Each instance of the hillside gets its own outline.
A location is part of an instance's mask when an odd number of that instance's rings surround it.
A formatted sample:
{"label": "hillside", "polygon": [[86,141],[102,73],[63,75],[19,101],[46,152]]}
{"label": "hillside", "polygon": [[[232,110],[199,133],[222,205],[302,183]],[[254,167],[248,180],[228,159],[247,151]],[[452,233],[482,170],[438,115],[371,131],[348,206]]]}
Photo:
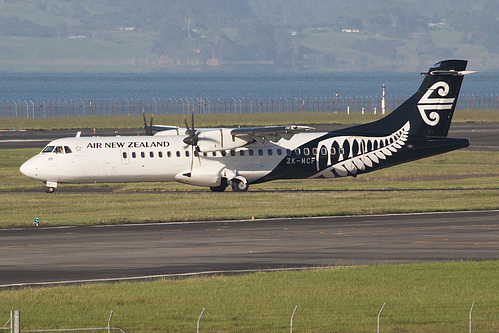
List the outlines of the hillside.
{"label": "hillside", "polygon": [[305,71],[386,70],[410,71],[418,70],[444,58],[468,58],[476,70],[499,70],[499,5],[493,0],[463,1],[423,1],[388,0],[381,3],[374,1],[311,0],[306,2],[295,0],[185,0],[181,2],[169,0],[143,0],[139,2],[131,0],[0,0],[0,71],[131,71],[136,72],[159,71]]}

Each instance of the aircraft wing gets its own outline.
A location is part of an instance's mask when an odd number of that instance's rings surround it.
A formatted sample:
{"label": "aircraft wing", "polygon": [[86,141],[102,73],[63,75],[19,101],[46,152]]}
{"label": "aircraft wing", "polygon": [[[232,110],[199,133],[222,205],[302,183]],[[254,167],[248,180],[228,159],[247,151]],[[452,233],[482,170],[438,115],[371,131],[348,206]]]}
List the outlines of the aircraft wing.
{"label": "aircraft wing", "polygon": [[238,138],[248,142],[256,141],[260,144],[265,144],[269,142],[277,142],[282,138],[288,140],[297,133],[306,131],[314,129],[312,127],[304,126],[272,126],[268,127],[239,128],[231,130],[230,134],[231,134],[233,138]]}
{"label": "aircraft wing", "polygon": [[170,130],[177,130],[180,128],[176,126],[154,125],[151,125],[151,127],[154,132],[158,132]]}

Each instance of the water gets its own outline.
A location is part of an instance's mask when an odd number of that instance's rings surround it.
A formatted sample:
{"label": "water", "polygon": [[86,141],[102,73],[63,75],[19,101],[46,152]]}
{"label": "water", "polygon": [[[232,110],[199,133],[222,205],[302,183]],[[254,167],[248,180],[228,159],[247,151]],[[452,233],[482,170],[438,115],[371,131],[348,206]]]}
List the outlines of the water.
{"label": "water", "polygon": [[[280,98],[313,97],[380,96],[382,83],[386,85],[386,96],[408,96],[416,91],[422,80],[422,76],[417,73],[357,73],[263,74],[207,73],[185,73],[181,74],[159,73],[136,74],[132,73],[0,73],[0,101],[80,100],[90,100],[166,98],[256,98],[276,97]],[[495,95],[499,93],[499,73],[477,73],[466,77],[461,91],[462,95]]]}

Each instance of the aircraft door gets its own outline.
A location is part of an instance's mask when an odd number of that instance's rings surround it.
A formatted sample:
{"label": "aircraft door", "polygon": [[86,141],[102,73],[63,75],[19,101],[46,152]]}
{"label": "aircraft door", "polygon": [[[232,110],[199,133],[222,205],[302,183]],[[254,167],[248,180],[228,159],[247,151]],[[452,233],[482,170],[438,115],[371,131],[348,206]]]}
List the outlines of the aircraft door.
{"label": "aircraft door", "polygon": [[121,149],[121,160],[122,164],[126,164],[125,165],[129,163],[129,160],[130,158],[128,149]]}

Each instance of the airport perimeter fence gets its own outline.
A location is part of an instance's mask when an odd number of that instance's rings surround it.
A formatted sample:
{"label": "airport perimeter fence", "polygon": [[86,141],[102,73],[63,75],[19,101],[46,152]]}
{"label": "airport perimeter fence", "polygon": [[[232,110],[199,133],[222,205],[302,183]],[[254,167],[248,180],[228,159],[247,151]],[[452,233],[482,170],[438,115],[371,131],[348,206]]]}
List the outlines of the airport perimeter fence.
{"label": "airport perimeter fence", "polygon": [[[139,115],[143,113],[158,115],[186,115],[193,112],[197,114],[238,114],[271,113],[320,112],[359,113],[379,113],[383,111],[382,105],[383,97],[377,96],[339,97],[334,97],[256,98],[147,98],[137,99],[133,98],[123,99],[87,100],[82,99],[72,100],[67,99],[59,100],[33,100],[27,99],[14,101],[0,100],[0,117],[7,118],[47,118],[70,117],[103,116],[122,116]],[[499,95],[461,95],[458,100],[457,110],[499,110]],[[404,102],[409,96],[391,96],[385,98],[385,111],[390,112]]]}
{"label": "airport perimeter fence", "polygon": [[[425,322],[418,320],[416,326],[412,325],[410,330],[414,330],[424,332],[432,331],[433,328],[440,332],[476,332],[485,331],[489,332],[491,328],[484,325],[473,317],[473,313],[475,306],[474,300],[469,310],[463,309],[463,319],[449,324],[441,325],[445,323],[432,321]],[[290,311],[290,317],[285,318],[289,325],[274,327],[266,327],[270,331],[294,332],[333,332],[352,331],[352,325],[347,325],[340,319],[335,327],[314,326],[308,318],[302,318],[297,313],[298,305],[295,305],[293,312]],[[82,328],[40,329],[34,329],[26,330],[22,329],[21,313],[18,309],[10,312],[10,318],[0,330],[10,330],[10,333],[53,332],[72,332],[81,331],[96,332],[101,331],[126,333],[124,329],[119,327],[112,327],[111,322],[114,311],[111,311],[106,327]],[[400,323],[406,323],[411,320],[406,317],[400,322],[400,318],[391,318],[390,315],[385,316],[383,312],[387,303],[383,303],[382,306],[374,311],[372,317],[365,320],[354,327],[355,331],[360,332],[374,332],[375,328],[377,333],[381,331],[408,331],[407,328],[400,327]],[[203,327],[202,321],[206,308],[203,308],[199,316],[195,318],[193,316],[191,328],[186,327],[180,328],[172,328],[172,331],[179,332],[193,332],[195,324],[197,333],[223,332],[228,331],[227,327],[209,328]],[[263,331],[263,328],[257,327],[243,327],[236,323],[236,328],[231,328],[231,332]],[[213,320],[207,319],[210,323],[213,327]],[[307,324],[299,323],[304,319]],[[136,331],[136,328],[131,328],[132,331]],[[294,325],[297,320],[299,325]]]}

